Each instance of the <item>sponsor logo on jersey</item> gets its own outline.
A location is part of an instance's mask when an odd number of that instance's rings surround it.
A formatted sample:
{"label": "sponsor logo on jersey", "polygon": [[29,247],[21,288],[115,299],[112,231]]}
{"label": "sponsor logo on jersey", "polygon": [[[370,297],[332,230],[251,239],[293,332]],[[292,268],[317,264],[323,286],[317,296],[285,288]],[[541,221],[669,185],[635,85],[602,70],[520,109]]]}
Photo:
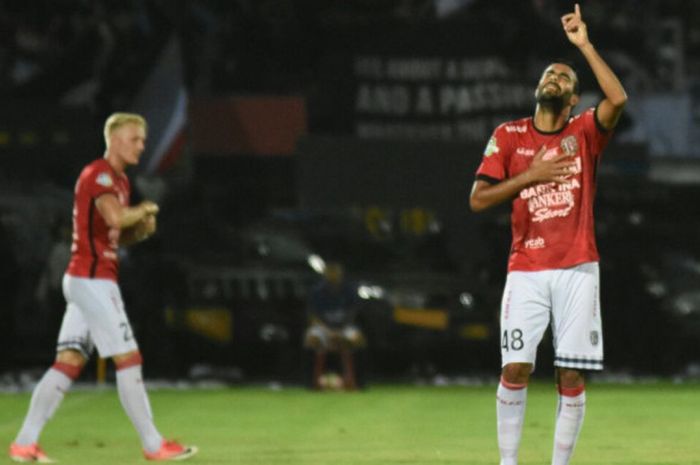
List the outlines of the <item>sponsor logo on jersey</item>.
{"label": "sponsor logo on jersey", "polygon": [[527,206],[533,222],[541,222],[555,218],[561,218],[569,215],[575,204],[575,199],[574,190],[580,189],[580,182],[575,178],[573,178],[562,184],[551,183],[538,185],[524,189],[520,192],[519,197],[527,202]]}
{"label": "sponsor logo on jersey", "polygon": [[572,156],[576,154],[578,150],[578,143],[576,137],[572,135],[573,136],[568,136],[562,139],[560,143],[560,146],[563,152],[564,153],[570,156]]}
{"label": "sponsor logo on jersey", "polygon": [[518,126],[516,125],[507,125],[506,124],[505,129],[507,133],[512,133],[516,132],[519,133],[523,133],[527,132],[527,126],[525,125]]}
{"label": "sponsor logo on jersey", "polygon": [[540,222],[554,218],[559,218],[568,216],[575,204],[574,195],[569,191],[565,192],[553,192],[532,198],[528,202],[528,208],[531,213],[533,222]]}
{"label": "sponsor logo on jersey", "polygon": [[497,141],[497,138],[494,136],[489,140],[485,149],[484,156],[488,157],[495,153],[498,153],[500,149],[499,149]]}
{"label": "sponsor logo on jersey", "polygon": [[525,244],[525,248],[532,249],[537,249],[544,248],[545,246],[545,239],[542,237],[535,237],[537,238],[532,238],[525,241],[524,246]]}
{"label": "sponsor logo on jersey", "polygon": [[571,175],[575,175],[581,173],[582,171],[582,162],[580,157],[576,157],[574,161],[575,165],[571,167],[569,171],[570,171]]}
{"label": "sponsor logo on jersey", "polygon": [[114,184],[111,177],[108,173],[104,172],[106,173],[101,173],[97,176],[96,181],[96,183],[102,186],[106,187],[110,187]]}
{"label": "sponsor logo on jersey", "polygon": [[558,147],[553,147],[555,148],[550,148],[546,150],[543,156],[543,160],[549,160],[555,157],[559,154],[559,150]]}
{"label": "sponsor logo on jersey", "polygon": [[529,149],[521,147],[516,148],[516,154],[526,156],[534,156],[535,154],[535,150],[533,149]]}

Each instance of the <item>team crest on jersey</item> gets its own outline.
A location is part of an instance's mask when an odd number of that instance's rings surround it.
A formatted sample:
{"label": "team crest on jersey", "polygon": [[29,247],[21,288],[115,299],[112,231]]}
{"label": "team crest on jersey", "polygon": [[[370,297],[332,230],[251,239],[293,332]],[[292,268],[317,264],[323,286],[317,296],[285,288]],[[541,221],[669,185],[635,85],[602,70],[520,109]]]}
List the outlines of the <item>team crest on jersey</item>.
{"label": "team crest on jersey", "polygon": [[598,331],[591,331],[590,334],[590,341],[593,346],[597,346],[599,342],[599,335]]}
{"label": "team crest on jersey", "polygon": [[102,173],[98,175],[96,179],[96,183],[102,186],[106,187],[110,187],[114,184],[113,183],[111,176],[107,173]]}
{"label": "team crest on jersey", "polygon": [[491,156],[492,154],[496,153],[500,150],[498,146],[496,137],[494,136],[495,137],[491,137],[487,144],[484,154],[487,157]]}
{"label": "team crest on jersey", "polygon": [[572,156],[576,154],[578,150],[578,144],[575,136],[567,136],[561,140],[560,146],[563,152],[567,155]]}

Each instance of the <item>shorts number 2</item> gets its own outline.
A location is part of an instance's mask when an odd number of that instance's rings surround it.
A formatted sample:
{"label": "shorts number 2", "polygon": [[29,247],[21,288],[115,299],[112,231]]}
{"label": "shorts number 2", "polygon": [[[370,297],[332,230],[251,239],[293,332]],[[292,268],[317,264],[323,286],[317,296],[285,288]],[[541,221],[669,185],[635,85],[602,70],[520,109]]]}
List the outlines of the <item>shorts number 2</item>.
{"label": "shorts number 2", "polygon": [[129,325],[125,322],[121,322],[119,326],[123,329],[123,337],[125,342],[127,342],[133,338]]}

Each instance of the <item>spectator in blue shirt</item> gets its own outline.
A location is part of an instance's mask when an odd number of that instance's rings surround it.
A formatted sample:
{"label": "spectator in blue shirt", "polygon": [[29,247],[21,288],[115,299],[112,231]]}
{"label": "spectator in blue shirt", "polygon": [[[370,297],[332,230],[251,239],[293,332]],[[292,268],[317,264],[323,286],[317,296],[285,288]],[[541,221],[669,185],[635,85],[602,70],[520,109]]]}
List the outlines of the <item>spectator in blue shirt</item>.
{"label": "spectator in blue shirt", "polygon": [[310,325],[305,334],[304,345],[315,352],[313,374],[313,387],[320,390],[323,386],[321,382],[325,367],[328,352],[339,352],[343,371],[343,387],[348,390],[353,390],[357,388],[353,358],[353,351],[364,346],[365,342],[363,334],[355,324],[359,304],[356,287],[344,279],[344,271],[341,264],[333,262],[327,264],[323,274],[323,280],[312,289],[309,296],[308,313]]}

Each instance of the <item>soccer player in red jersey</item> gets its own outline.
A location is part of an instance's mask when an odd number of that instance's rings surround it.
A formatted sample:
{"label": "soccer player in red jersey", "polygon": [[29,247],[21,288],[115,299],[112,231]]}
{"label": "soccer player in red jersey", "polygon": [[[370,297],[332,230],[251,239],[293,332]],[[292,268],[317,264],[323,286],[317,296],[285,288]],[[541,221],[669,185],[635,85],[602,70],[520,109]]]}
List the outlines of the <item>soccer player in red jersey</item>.
{"label": "soccer player in red jersey", "polygon": [[182,460],[195,454],[198,448],[163,439],[154,425],[149,401],[142,379],[142,359],[127,317],[118,285],[118,247],[143,241],[155,233],[158,207],[154,202],[147,201],[129,207],[130,185],[124,169],[137,164],[145,147],[147,123],[139,114],[115,113],[107,119],[104,129],[106,148],[105,156],[92,162],[82,170],[75,187],[73,214],[73,230],[72,257],[63,279],[63,290],[67,305],[58,339],[56,361],[44,375],[34,390],[28,411],[21,429],[9,450],[10,457],[17,462],[53,462],[37,443],[40,433],[59,405],[72,383],[79,375],[95,346],[102,357],[111,357],[116,367],[117,388],[122,405],[140,436],[145,457],[151,460]]}
{"label": "soccer player in red jersey", "polygon": [[470,197],[472,211],[481,211],[512,199],[512,244],[500,315],[501,333],[502,373],[497,393],[498,440],[502,465],[516,465],[525,410],[528,380],[535,365],[537,347],[551,319],[555,354],[556,379],[560,396],[555,429],[552,465],[568,465],[583,421],[586,403],[583,370],[601,370],[603,366],[603,346],[600,317],[598,255],[594,234],[593,209],[597,164],[628,99],[621,83],[590,42],[579,5],[575,4],[575,11],[560,18],[567,38],[583,54],[605,96],[597,106],[572,117],[571,110],[579,101],[578,78],[574,69],[565,63],[554,62],[544,70],[535,92],[537,103],[534,116],[502,124],[496,128],[485,150]]}

